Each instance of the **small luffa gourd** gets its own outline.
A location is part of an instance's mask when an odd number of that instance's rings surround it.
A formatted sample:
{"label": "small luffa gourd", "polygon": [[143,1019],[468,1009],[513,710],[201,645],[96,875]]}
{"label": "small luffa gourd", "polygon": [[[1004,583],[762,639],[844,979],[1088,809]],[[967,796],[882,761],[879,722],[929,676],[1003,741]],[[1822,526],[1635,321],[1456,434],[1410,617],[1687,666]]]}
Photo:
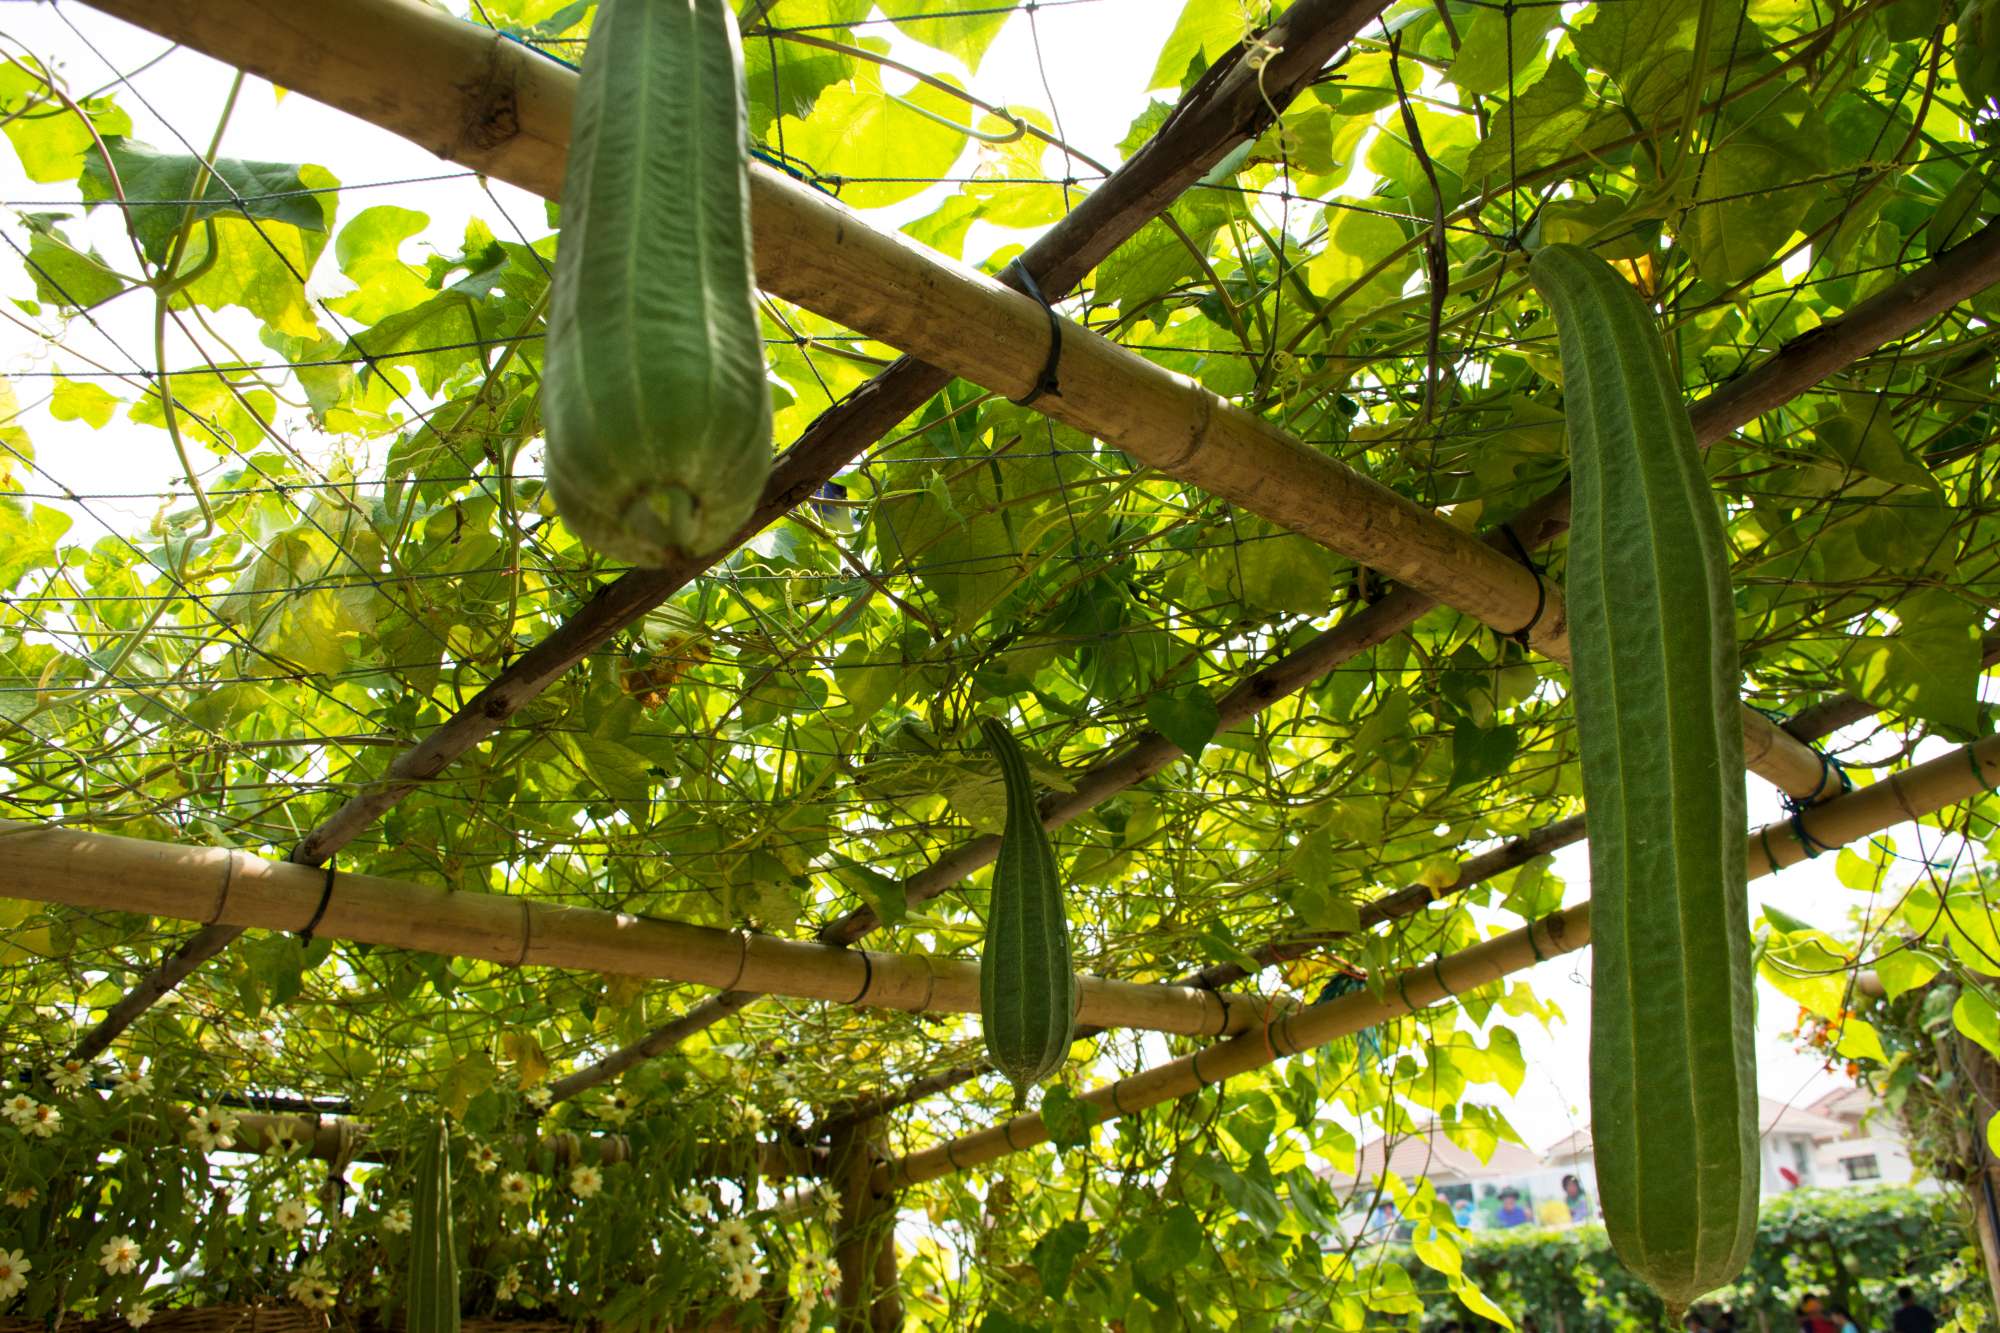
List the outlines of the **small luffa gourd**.
{"label": "small luffa gourd", "polygon": [[742,61],[734,17],[725,0],[601,0],[579,77],[562,205],[561,236],[550,297],[542,398],[549,490],[560,516],[581,540],[608,555],[647,566],[712,554],[729,544],[755,509],[771,463],[771,408],[753,287]]}
{"label": "small luffa gourd", "polygon": [[441,1119],[420,1131],[417,1147],[410,1241],[410,1265],[405,1295],[407,1333],[457,1333],[460,1328],[460,1298],[453,1232],[448,1128]]}
{"label": "small luffa gourd", "polygon": [[1528,272],[1557,325],[1574,493],[1567,582],[1572,668],[1590,842],[1592,966],[1591,1103],[1597,1179],[1609,1238],[1618,1256],[1676,1311],[1737,1275],[1754,1242],[1759,1182],[1739,668],[1727,547],[1714,495],[1658,327],[1637,293],[1611,266],[1582,248],[1557,243],[1536,253]]}
{"label": "small luffa gourd", "polygon": [[983,1036],[991,1060],[1016,1088],[1016,1100],[1064,1064],[1072,1038],[1077,1000],[1062,886],[1051,842],[1041,820],[1025,755],[1005,726],[991,718],[981,720],[982,735],[1001,768],[1005,799],[1005,820],[993,874],[985,944],[981,964],[981,1012]]}

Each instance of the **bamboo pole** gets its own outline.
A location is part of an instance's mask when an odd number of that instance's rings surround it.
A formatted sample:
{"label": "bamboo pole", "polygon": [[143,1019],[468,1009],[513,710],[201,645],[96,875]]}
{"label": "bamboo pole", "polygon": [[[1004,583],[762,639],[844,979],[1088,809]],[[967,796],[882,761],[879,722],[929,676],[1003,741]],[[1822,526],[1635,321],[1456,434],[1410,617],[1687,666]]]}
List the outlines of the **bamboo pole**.
{"label": "bamboo pole", "polygon": [[[1298,0],[1260,36],[1263,59],[1251,61],[1244,45],[1217,59],[1142,148],[1029,245],[1019,262],[1053,300],[1066,295],[1082,277],[1235,147],[1256,140],[1360,27],[1378,14],[1385,0]],[[398,802],[487,737],[585,656],[683,587],[708,566],[702,560],[683,560],[668,568],[630,570],[602,588],[563,624],[504,668],[453,715],[395,758],[384,773],[307,834],[288,858],[301,864],[322,865]],[[741,545],[808,497],[950,382],[950,373],[906,356],[826,411],[776,460],[757,509],[728,545]],[[314,68],[313,85],[334,100],[357,68],[365,85],[380,62],[383,29],[328,23],[322,10],[266,4],[263,21],[290,37],[239,49],[229,17],[214,25],[206,5],[142,6],[221,59],[267,57],[288,69]],[[522,91],[516,49],[496,41],[484,62],[460,60],[457,107],[489,110],[462,118],[479,129],[461,146],[427,136],[424,99],[438,89],[423,87],[414,106],[396,100],[347,104],[345,109],[448,152],[502,157],[519,150],[523,106],[539,107],[537,83]],[[219,926],[198,931],[129,992],[77,1045],[74,1057],[94,1058],[144,1011],[237,937],[235,928]],[[424,45],[445,34],[433,14],[410,31],[394,30],[396,61],[415,53],[447,64],[463,52]],[[532,132],[547,116],[530,114],[528,156],[539,156]]]}
{"label": "bamboo pole", "polygon": [[[1221,497],[1510,635],[1520,633],[1555,661],[1570,660],[1562,593],[1510,555],[1179,374],[1070,321],[1060,321],[1060,390],[1037,399],[1036,408],[1168,475]],[[552,199],[560,196],[575,75],[494,33],[407,0],[324,0],[307,7],[262,0],[96,0],[98,7],[437,147],[438,151]],[[1051,348],[1050,314],[1038,301],[895,233],[877,229],[834,200],[773,169],[754,163],[751,196],[759,284],[766,290],[994,391],[1025,398],[1039,386]],[[1794,797],[1813,800],[1830,782],[1825,764],[1759,714],[1744,709],[1746,755],[1751,769]],[[504,106],[491,100],[496,87],[512,97]]]}
{"label": "bamboo pole", "polygon": [[[447,890],[416,883],[266,860],[233,850],[192,847],[0,820],[0,882],[5,896],[253,929],[312,932],[320,937],[399,947],[517,966],[551,966],[911,1012],[979,1012],[979,964],[967,960],[870,952],[488,893]],[[1080,978],[1079,1022],[1196,1035],[1221,1035],[1248,1030],[1271,1017],[1270,1002],[1253,997],[1087,976]]]}
{"label": "bamboo pole", "polygon": [[[1589,904],[1583,903],[1472,947],[1400,973],[1380,987],[1326,1001],[1279,1018],[1259,1029],[1082,1094],[1101,1122],[1198,1092],[1203,1088],[1477,988],[1589,944]],[[1908,819],[1920,818],[2000,785],[2000,735],[1995,735],[1842,796],[1751,835],[1748,868],[1753,879]],[[878,1188],[897,1189],[1000,1158],[1048,1140],[1040,1114],[1028,1114],[887,1163],[878,1169]]]}

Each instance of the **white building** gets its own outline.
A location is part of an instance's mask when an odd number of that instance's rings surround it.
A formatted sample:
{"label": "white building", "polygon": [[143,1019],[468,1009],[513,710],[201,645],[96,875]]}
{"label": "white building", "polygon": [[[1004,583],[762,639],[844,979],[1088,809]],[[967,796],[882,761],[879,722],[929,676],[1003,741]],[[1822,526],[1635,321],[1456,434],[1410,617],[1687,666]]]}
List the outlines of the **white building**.
{"label": "white building", "polygon": [[[1379,1138],[1361,1148],[1353,1172],[1322,1172],[1322,1177],[1348,1196],[1354,1223],[1368,1231],[1395,1229],[1393,1213],[1380,1212],[1376,1183],[1386,1169],[1407,1182],[1428,1178],[1438,1196],[1454,1201],[1462,1223],[1482,1229],[1511,1225],[1561,1225],[1597,1217],[1594,1149],[1588,1128],[1577,1130],[1537,1155],[1515,1144],[1500,1143],[1487,1161],[1452,1143],[1434,1126],[1427,1132],[1402,1136],[1392,1142]],[[1910,1182],[1913,1170],[1897,1123],[1860,1088],[1840,1088],[1802,1106],[1760,1096],[1761,1194],[1767,1198],[1800,1188],[1861,1188]],[[1501,1221],[1497,1202],[1511,1191],[1517,1202]],[[1587,1197],[1577,1200],[1564,1185],[1572,1175]]]}

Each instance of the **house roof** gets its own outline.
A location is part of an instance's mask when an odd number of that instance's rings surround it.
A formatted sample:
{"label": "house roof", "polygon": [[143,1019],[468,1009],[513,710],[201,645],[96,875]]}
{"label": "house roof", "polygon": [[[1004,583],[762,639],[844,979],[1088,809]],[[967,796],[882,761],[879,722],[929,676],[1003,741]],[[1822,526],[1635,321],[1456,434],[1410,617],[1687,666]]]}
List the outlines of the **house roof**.
{"label": "house roof", "polygon": [[1452,1142],[1433,1127],[1428,1132],[1398,1136],[1392,1141],[1380,1137],[1360,1149],[1353,1172],[1324,1171],[1321,1178],[1339,1186],[1374,1181],[1387,1170],[1406,1180],[1420,1179],[1472,1181],[1522,1176],[1543,1169],[1539,1156],[1520,1145],[1504,1142],[1497,1144],[1490,1160],[1486,1162]]}
{"label": "house roof", "polygon": [[1833,1089],[1807,1105],[1808,1111],[1839,1123],[1852,1129],[1879,1103],[1866,1089],[1856,1086],[1841,1086]]}
{"label": "house roof", "polygon": [[1817,1140],[1838,1138],[1848,1133],[1849,1125],[1806,1107],[1759,1096],[1759,1136],[1767,1137],[1775,1133],[1802,1135]]}

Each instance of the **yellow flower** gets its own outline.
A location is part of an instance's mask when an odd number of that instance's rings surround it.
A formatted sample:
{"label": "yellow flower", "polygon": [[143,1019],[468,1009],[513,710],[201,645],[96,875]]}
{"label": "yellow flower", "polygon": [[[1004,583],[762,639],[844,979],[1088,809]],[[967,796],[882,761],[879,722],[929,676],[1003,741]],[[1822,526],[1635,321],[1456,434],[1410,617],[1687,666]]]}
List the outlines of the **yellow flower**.
{"label": "yellow flower", "polygon": [[142,1328],[152,1320],[153,1314],[153,1306],[151,1302],[141,1301],[133,1304],[126,1310],[126,1319],[129,1326],[135,1329]]}
{"label": "yellow flower", "polygon": [[587,1165],[580,1165],[572,1169],[570,1180],[571,1189],[578,1197],[587,1199],[597,1194],[602,1187],[603,1179],[601,1172],[597,1168]]}

